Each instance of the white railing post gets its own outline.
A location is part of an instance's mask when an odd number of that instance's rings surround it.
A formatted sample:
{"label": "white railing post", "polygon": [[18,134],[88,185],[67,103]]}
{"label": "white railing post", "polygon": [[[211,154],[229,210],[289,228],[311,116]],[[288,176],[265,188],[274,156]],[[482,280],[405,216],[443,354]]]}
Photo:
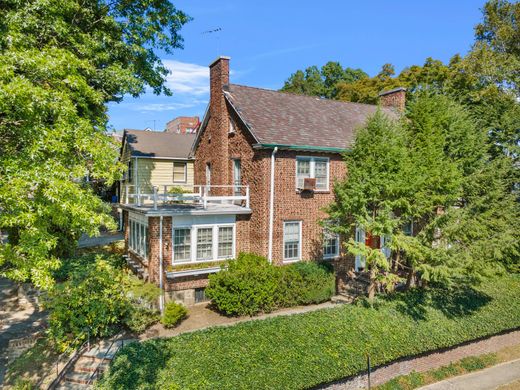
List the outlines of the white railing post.
{"label": "white railing post", "polygon": [[137,191],[136,189],[137,197],[137,206],[141,206],[140,190],[140,188],[141,187],[137,186]]}
{"label": "white railing post", "polygon": [[158,201],[157,197],[157,193],[158,191],[157,186],[153,186],[153,196],[154,206],[154,210],[157,210],[157,201]]}
{"label": "white railing post", "polygon": [[129,204],[129,186],[127,182],[125,185],[125,192],[126,190],[125,197],[125,204]]}
{"label": "white railing post", "polygon": [[246,187],[246,207],[249,208],[250,206],[250,192],[248,184]]}

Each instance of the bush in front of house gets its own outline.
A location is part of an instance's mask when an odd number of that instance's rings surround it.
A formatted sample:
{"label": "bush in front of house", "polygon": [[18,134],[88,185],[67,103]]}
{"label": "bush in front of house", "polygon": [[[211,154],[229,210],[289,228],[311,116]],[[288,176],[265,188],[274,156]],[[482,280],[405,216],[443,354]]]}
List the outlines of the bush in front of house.
{"label": "bush in front of house", "polygon": [[64,261],[59,271],[59,282],[48,293],[44,301],[45,308],[49,310],[49,324],[48,335],[60,351],[64,350],[74,340],[78,343],[86,339],[88,331],[93,337],[107,337],[125,327],[134,332],[141,333],[148,327],[159,320],[159,313],[155,306],[160,290],[155,286],[127,273],[123,266],[123,262],[119,256],[101,251],[101,253],[89,253]]}
{"label": "bush in front of house", "polygon": [[165,328],[170,328],[174,327],[187,316],[188,313],[186,308],[181,304],[173,301],[165,304],[163,315],[161,319],[161,322]]}
{"label": "bush in front of house", "polygon": [[377,299],[372,305],[361,303],[318,310],[301,314],[244,322],[228,327],[215,327],[166,339],[155,339],[129,345],[120,350],[99,384],[100,389],[151,389],[175,386],[184,389],[295,389],[310,388],[351,376],[366,372],[366,354],[369,353],[374,367],[383,365],[398,359],[453,346],[520,327],[520,276],[505,275],[484,282],[476,288],[460,288],[418,289]]}
{"label": "bush in front of house", "polygon": [[225,269],[209,277],[209,285],[206,290],[206,294],[218,310],[228,315],[254,315],[262,312],[267,313],[279,308],[300,305],[324,302],[335,293],[334,274],[326,266],[312,262],[296,263],[282,267],[271,265],[264,257],[248,253],[241,253],[235,261],[230,261]]}

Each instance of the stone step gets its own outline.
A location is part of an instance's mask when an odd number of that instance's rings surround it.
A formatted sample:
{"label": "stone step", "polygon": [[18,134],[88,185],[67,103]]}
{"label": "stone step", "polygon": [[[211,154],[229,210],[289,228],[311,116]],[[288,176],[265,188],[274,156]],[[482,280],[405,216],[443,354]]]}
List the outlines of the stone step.
{"label": "stone step", "polygon": [[91,372],[95,371],[99,367],[99,371],[105,371],[108,367],[110,360],[106,359],[104,362],[102,358],[92,357],[87,357],[81,356],[75,364],[73,370],[77,372]]}
{"label": "stone step", "polygon": [[92,374],[93,373],[87,372],[79,372],[71,371],[73,372],[69,372],[65,375],[64,380],[66,382],[72,383],[87,384],[89,381]]}

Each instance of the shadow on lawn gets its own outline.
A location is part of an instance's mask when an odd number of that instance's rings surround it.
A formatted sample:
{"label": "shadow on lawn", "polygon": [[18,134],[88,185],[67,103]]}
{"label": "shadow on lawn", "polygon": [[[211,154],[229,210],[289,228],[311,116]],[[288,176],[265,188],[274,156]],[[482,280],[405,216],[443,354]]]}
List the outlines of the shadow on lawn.
{"label": "shadow on lawn", "polygon": [[155,384],[161,368],[163,368],[169,357],[169,352],[164,340],[157,339],[148,341],[143,343],[131,343],[127,345],[119,352],[111,363],[109,371],[102,377],[101,384],[101,388],[115,388],[120,389],[143,388]]}
{"label": "shadow on lawn", "polygon": [[458,286],[449,288],[434,287],[426,289],[422,288],[417,288],[405,293],[395,294],[387,298],[391,301],[396,302],[396,307],[399,312],[410,316],[417,321],[426,319],[428,308],[439,310],[448,318],[453,318],[470,315],[489,303],[492,299],[492,297],[469,286]]}

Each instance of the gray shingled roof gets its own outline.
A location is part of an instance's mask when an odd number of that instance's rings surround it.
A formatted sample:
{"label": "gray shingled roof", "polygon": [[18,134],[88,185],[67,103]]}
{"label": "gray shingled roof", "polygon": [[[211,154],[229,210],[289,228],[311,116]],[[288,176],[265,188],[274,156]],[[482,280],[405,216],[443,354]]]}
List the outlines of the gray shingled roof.
{"label": "gray shingled roof", "polygon": [[139,130],[125,129],[124,134],[124,138],[131,150],[132,157],[154,157],[188,159],[192,145],[195,139],[195,134],[184,134],[160,132]]}
{"label": "gray shingled roof", "polygon": [[[377,110],[378,106],[358,103],[344,102],[308,96],[287,93],[233,84],[225,87],[226,97],[252,132],[259,144],[267,145],[276,144],[298,146],[307,146],[321,148],[348,148],[354,140],[354,132],[364,124],[367,118]],[[394,118],[399,116],[392,108],[382,108],[383,112]]]}

